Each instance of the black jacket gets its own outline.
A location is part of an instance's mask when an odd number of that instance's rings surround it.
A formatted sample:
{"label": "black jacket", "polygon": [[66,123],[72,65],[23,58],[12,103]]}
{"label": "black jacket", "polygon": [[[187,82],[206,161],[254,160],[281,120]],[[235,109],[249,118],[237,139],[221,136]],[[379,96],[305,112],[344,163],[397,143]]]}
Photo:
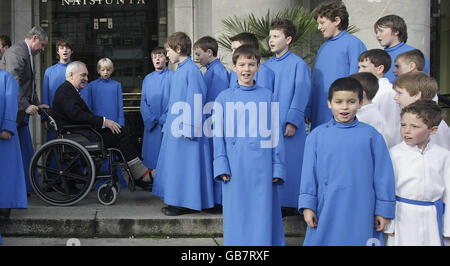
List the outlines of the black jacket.
{"label": "black jacket", "polygon": [[53,105],[51,113],[53,117],[57,122],[58,128],[62,128],[62,126],[69,125],[82,124],[91,125],[94,129],[99,130],[103,127],[103,116],[98,116],[92,113],[73,85],[70,82],[66,81],[61,85],[60,85],[55,94],[53,101]]}

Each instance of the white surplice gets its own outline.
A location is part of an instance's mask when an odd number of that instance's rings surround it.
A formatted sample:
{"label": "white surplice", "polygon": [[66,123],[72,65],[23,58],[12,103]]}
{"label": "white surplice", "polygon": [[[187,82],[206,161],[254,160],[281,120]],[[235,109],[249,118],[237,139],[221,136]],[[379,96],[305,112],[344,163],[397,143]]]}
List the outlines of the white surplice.
{"label": "white surplice", "polygon": [[378,108],[385,120],[390,129],[392,136],[392,140],[391,147],[397,144],[401,143],[402,139],[400,133],[400,113],[401,109],[394,99],[396,93],[393,89],[393,85],[389,81],[387,78],[382,78],[378,80],[379,88],[377,92],[372,101]]}
{"label": "white surplice", "polygon": [[448,150],[450,150],[450,130],[448,126],[444,120],[442,120],[438,127],[438,131],[433,135],[430,138],[431,143],[433,143],[447,149]]}
{"label": "white surplice", "polygon": [[[419,201],[432,202],[442,199],[449,210],[450,184],[450,152],[447,150],[435,144],[429,143],[423,152],[416,146],[410,146],[403,142],[391,148],[390,152],[394,168],[396,187],[396,195],[403,198]],[[420,206],[397,201],[396,208],[396,218],[390,222],[389,227],[384,233],[394,233],[394,236],[388,236],[388,245],[426,246],[433,245],[441,245],[437,219],[437,214],[435,206]],[[443,233],[445,237],[450,237],[450,210],[443,214]]]}
{"label": "white surplice", "polygon": [[358,111],[356,115],[359,121],[368,124],[372,126],[383,136],[388,147],[389,148],[394,145],[393,137],[391,131],[391,129],[385,120],[378,108],[378,107],[373,103],[362,106]]}

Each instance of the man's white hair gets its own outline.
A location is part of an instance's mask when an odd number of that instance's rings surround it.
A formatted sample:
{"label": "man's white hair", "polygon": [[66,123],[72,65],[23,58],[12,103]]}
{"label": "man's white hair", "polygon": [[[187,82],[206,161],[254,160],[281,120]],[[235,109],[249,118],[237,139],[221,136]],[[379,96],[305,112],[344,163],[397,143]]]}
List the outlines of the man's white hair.
{"label": "man's white hair", "polygon": [[80,61],[73,61],[75,62],[71,62],[67,67],[65,75],[66,79],[69,77],[70,77],[71,73],[76,73],[80,71],[80,67],[84,66],[85,67],[86,67],[85,63],[84,63]]}

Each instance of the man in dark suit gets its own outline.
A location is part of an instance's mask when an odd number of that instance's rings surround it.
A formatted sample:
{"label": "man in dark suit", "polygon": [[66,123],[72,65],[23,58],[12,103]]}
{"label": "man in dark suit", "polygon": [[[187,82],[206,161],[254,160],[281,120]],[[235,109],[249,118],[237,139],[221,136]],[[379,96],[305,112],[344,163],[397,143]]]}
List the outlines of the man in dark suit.
{"label": "man in dark suit", "polygon": [[48,40],[47,34],[40,26],[34,26],[28,33],[24,41],[19,42],[13,45],[4,53],[0,63],[0,67],[12,74],[19,84],[18,101],[18,112],[17,116],[18,132],[20,143],[26,183],[28,192],[33,191],[28,176],[28,170],[34,151],[32,143],[31,136],[28,124],[29,120],[29,116],[37,114],[39,107],[48,109],[48,105],[41,105],[40,101],[36,92],[35,71],[33,60],[34,56],[45,50]]}
{"label": "man in dark suit", "polygon": [[[124,156],[127,162],[136,184],[141,187],[145,187],[152,183],[152,179],[151,170],[144,166],[138,155],[137,151],[131,144],[126,133],[125,128],[122,128],[117,122],[107,119],[106,117],[98,116],[92,113],[80,95],[80,91],[85,87],[88,80],[88,71],[84,63],[76,61],[69,64],[66,70],[66,80],[57,90],[54,97],[53,102],[52,114],[56,121],[59,128],[65,125],[88,124],[102,135],[103,140],[105,147],[111,147],[118,148]],[[85,136],[90,137],[85,131]]]}

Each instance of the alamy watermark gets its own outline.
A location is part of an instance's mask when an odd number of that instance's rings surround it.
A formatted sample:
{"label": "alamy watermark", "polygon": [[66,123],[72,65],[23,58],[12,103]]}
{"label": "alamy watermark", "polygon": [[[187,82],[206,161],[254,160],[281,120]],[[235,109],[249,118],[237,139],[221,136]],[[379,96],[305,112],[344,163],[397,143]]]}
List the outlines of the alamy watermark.
{"label": "alamy watermark", "polygon": [[[221,137],[232,138],[236,137],[240,138],[249,137],[254,138],[258,137],[264,139],[260,141],[260,148],[273,148],[277,146],[279,142],[280,133],[279,122],[279,102],[270,102],[270,108],[268,102],[248,102],[244,104],[242,101],[234,102],[226,102],[224,107],[220,102],[208,102],[203,106],[202,94],[194,94],[193,104],[181,101],[174,103],[170,108],[169,112],[177,117],[172,122],[170,126],[171,134],[175,137],[184,137],[189,138],[196,137]],[[203,120],[203,115],[211,115],[207,119]]]}

